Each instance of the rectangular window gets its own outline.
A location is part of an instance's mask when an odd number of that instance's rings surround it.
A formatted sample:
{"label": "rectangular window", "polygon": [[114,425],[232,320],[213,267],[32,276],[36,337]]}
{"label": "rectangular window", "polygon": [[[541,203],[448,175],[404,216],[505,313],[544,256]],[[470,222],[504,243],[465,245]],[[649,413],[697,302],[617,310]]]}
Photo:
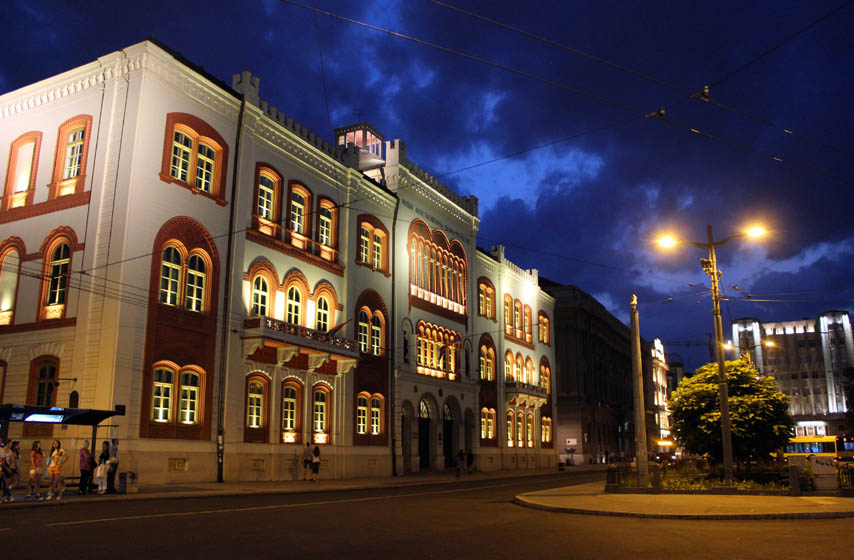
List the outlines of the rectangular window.
{"label": "rectangular window", "polygon": [[282,427],[283,431],[293,431],[296,427],[296,412],[297,396],[296,389],[292,387],[285,387],[283,394],[282,413]]}
{"label": "rectangular window", "polygon": [[367,399],[363,397],[360,397],[357,402],[357,409],[356,428],[357,434],[365,434],[367,431]]}
{"label": "rectangular window", "polygon": [[205,274],[200,272],[189,269],[187,273],[187,282],[185,303],[185,307],[190,310],[199,312],[203,311],[204,288],[205,278]]}
{"label": "rectangular window", "polygon": [[258,187],[258,200],[257,213],[259,217],[269,220],[273,219],[272,214],[275,183],[270,178],[265,175],[260,175]]}
{"label": "rectangular window", "polygon": [[373,241],[373,267],[378,270],[382,269],[382,236],[374,232]]}
{"label": "rectangular window", "polygon": [[171,402],[173,383],[173,372],[165,369],[158,369],[154,371],[153,390],[152,417],[155,422],[169,422],[171,419]]}
{"label": "rectangular window", "polygon": [[371,435],[380,435],[380,420],[381,404],[379,399],[372,399],[371,410]]}
{"label": "rectangular window", "polygon": [[81,168],[85,129],[81,128],[71,132],[68,137],[62,178],[63,180],[78,177],[80,173]]}
{"label": "rectangular window", "polygon": [[212,184],[215,161],[215,151],[210,147],[204,144],[199,144],[196,169],[196,188],[208,193],[212,192]]}
{"label": "rectangular window", "polygon": [[35,142],[28,142],[20,146],[17,152],[17,158],[15,166],[15,176],[12,190],[16,193],[27,191],[30,187],[33,162],[35,153]]}
{"label": "rectangular window", "polygon": [[360,262],[365,263],[369,263],[370,242],[371,236],[370,231],[364,227],[360,227]]}
{"label": "rectangular window", "polygon": [[371,350],[372,354],[379,356],[382,352],[381,343],[381,327],[376,324],[372,324],[371,329]]}
{"label": "rectangular window", "polygon": [[332,209],[325,207],[321,207],[319,214],[319,229],[318,242],[323,245],[331,246],[332,240],[331,236],[332,228]]}
{"label": "rectangular window", "polygon": [[326,393],[323,391],[315,391],[314,396],[313,422],[314,432],[319,433],[325,432],[326,426]]}
{"label": "rectangular window", "polygon": [[189,168],[193,143],[190,137],[178,131],[174,132],[170,174],[172,177],[187,183],[189,172]]}
{"label": "rectangular window", "polygon": [[290,223],[291,221],[291,230],[297,233],[304,234],[305,212],[305,196],[298,192],[292,192]]}
{"label": "rectangular window", "polygon": [[181,379],[180,423],[184,424],[194,424],[198,422],[199,375],[191,373],[182,373]]}
{"label": "rectangular window", "polygon": [[247,416],[247,426],[250,428],[259,428],[263,426],[263,417],[262,415],[264,390],[262,384],[257,382],[253,382],[249,384],[248,391]]}

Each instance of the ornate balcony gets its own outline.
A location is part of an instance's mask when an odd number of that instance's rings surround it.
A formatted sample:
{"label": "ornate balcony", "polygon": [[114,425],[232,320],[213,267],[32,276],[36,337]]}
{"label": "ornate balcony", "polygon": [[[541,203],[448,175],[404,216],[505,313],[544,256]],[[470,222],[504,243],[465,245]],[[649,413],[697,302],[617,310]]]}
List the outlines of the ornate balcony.
{"label": "ornate balcony", "polygon": [[529,408],[536,409],[548,402],[548,393],[545,388],[535,385],[518,381],[505,381],[505,398],[508,406],[516,408]]}
{"label": "ornate balcony", "polygon": [[308,371],[314,371],[320,368],[327,373],[345,374],[357,364],[359,356],[358,346],[354,340],[342,338],[309,328],[289,324],[273,318],[256,316],[248,318],[244,321],[243,354],[248,357],[263,349],[274,349],[277,363],[281,366],[304,356]]}

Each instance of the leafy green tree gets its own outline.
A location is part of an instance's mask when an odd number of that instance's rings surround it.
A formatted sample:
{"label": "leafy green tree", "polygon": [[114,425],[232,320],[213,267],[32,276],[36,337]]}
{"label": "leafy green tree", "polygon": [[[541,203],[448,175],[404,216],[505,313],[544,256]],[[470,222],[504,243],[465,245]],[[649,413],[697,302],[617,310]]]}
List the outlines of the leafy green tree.
{"label": "leafy green tree", "polygon": [[[729,408],[734,459],[740,462],[751,460],[768,461],[777,450],[785,445],[792,434],[794,422],[789,412],[789,398],[779,391],[775,380],[771,377],[762,376],[752,365],[743,360],[725,362],[725,370],[728,383]],[[668,404],[671,412],[671,428],[678,441],[689,452],[697,454],[707,454],[713,462],[721,462],[722,455],[718,377],[717,363],[709,363],[698,369],[695,375],[682,381]]]}

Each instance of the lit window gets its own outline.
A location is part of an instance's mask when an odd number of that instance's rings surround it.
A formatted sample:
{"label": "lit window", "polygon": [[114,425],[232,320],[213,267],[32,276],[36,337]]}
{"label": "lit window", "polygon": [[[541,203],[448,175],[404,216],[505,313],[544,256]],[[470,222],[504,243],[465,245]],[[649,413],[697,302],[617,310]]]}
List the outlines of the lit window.
{"label": "lit window", "polygon": [[514,447],[514,415],[513,411],[508,411],[506,418],[507,442],[508,447]]}
{"label": "lit window", "polygon": [[154,370],[153,385],[152,418],[156,422],[169,422],[171,419],[171,403],[173,388],[173,381],[174,373],[167,369],[159,368]]}
{"label": "lit window", "polygon": [[273,204],[275,189],[275,182],[268,176],[264,174],[259,174],[257,214],[264,219],[273,220]]}
{"label": "lit window", "polygon": [[292,231],[301,234],[305,234],[305,215],[306,199],[305,195],[295,190],[292,192],[291,201],[290,224]]}
{"label": "lit window", "polygon": [[488,414],[487,409],[481,409],[481,438],[486,440],[487,436],[487,420]]}
{"label": "lit window", "polygon": [[202,257],[198,255],[192,255],[189,259],[188,264],[185,306],[188,309],[199,312],[203,311],[205,292],[206,266]]}
{"label": "lit window", "polygon": [[259,316],[267,316],[268,298],[269,296],[267,280],[261,275],[255,277],[253,284],[252,315]]}
{"label": "lit window", "polygon": [[313,420],[313,431],[316,433],[322,433],[326,431],[327,407],[327,392],[320,390],[316,390],[314,393]]}
{"label": "lit window", "polygon": [[321,297],[317,300],[316,311],[316,322],[315,326],[316,330],[325,332],[329,330],[329,304],[327,298]]}
{"label": "lit window", "polygon": [[323,205],[319,211],[319,223],[318,242],[323,245],[331,246],[332,242],[332,230],[333,220],[332,209]]}
{"label": "lit window", "polygon": [[524,334],[526,342],[531,342],[531,310],[526,306],[524,313]]}
{"label": "lit window", "polygon": [[291,286],[288,290],[287,295],[287,310],[286,321],[293,325],[300,325],[301,307],[301,295],[299,291],[295,286]]}
{"label": "lit window", "polygon": [[485,316],[488,318],[494,318],[494,314],[492,310],[492,296],[493,294],[492,289],[488,288],[485,291]]}
{"label": "lit window", "polygon": [[527,418],[527,427],[526,431],[527,437],[527,445],[529,448],[534,446],[534,418],[532,414],[529,414]]}
{"label": "lit window", "polygon": [[509,298],[505,298],[504,311],[504,316],[505,332],[508,334],[512,334],[513,323],[512,322],[512,304]]}
{"label": "lit window", "polygon": [[494,439],[495,435],[495,427],[496,413],[494,409],[490,409],[487,419],[487,439]]}
{"label": "lit window", "polygon": [[479,287],[478,299],[478,303],[479,315],[486,316],[486,308],[485,293],[485,289],[482,283]]}
{"label": "lit window", "polygon": [[551,418],[541,418],[541,443],[551,443]]}
{"label": "lit window", "polygon": [[375,232],[373,236],[373,267],[376,269],[382,269],[382,236]]}
{"label": "lit window", "polygon": [[84,142],[85,128],[81,127],[69,133],[67,139],[62,178],[63,180],[77,177],[80,175]]}
{"label": "lit window", "polygon": [[514,364],[513,360],[512,355],[508,353],[505,358],[505,380],[510,381],[515,381],[515,375],[513,369],[513,364]]}
{"label": "lit window", "polygon": [[371,353],[378,356],[382,354],[382,323],[380,318],[376,315],[372,318],[371,329]]}
{"label": "lit window", "polygon": [[516,429],[516,439],[517,447],[521,448],[524,447],[525,437],[524,418],[524,414],[520,412],[517,416]]}
{"label": "lit window", "polygon": [[70,262],[70,249],[68,244],[62,243],[55,248],[52,255],[49,267],[49,287],[48,292],[47,305],[65,304],[67,291],[67,285]]}
{"label": "lit window", "polygon": [[379,435],[381,432],[381,400],[375,397],[371,399],[371,435]]}
{"label": "lit window", "polygon": [[196,174],[196,188],[208,193],[212,192],[212,186],[216,155],[214,149],[204,144],[200,143],[198,148],[198,152]]}
{"label": "lit window", "polygon": [[252,428],[259,428],[263,426],[263,410],[264,388],[263,384],[259,381],[250,381],[248,385],[247,418],[247,427]]}
{"label": "lit window", "polygon": [[370,243],[371,239],[370,230],[369,230],[363,226],[360,229],[360,262],[365,263],[369,263]]}
{"label": "lit window", "polygon": [[358,330],[358,342],[361,353],[367,353],[369,346],[369,319],[368,315],[365,311],[361,311],[359,315]]}
{"label": "lit window", "polygon": [[194,424],[198,422],[198,408],[200,379],[198,374],[190,372],[183,372],[180,377],[181,381],[180,392],[180,417],[179,419],[182,424]]}
{"label": "lit window", "polygon": [[282,405],[282,431],[294,431],[296,428],[297,392],[296,388],[291,386],[285,386],[283,390]]}
{"label": "lit window", "polygon": [[365,434],[367,430],[368,398],[361,396],[357,398],[356,417],[356,430],[357,434]]}
{"label": "lit window", "polygon": [[179,292],[182,261],[180,253],[175,247],[169,246],[163,252],[161,263],[161,271],[160,294],[159,301],[168,305],[177,305]]}
{"label": "lit window", "polygon": [[480,375],[481,379],[488,379],[488,376],[486,366],[486,358],[485,353],[482,349],[479,358],[479,367]]}
{"label": "lit window", "polygon": [[183,182],[187,182],[189,173],[189,169],[192,152],[193,142],[191,138],[182,132],[176,131],[174,132],[170,173],[172,177]]}

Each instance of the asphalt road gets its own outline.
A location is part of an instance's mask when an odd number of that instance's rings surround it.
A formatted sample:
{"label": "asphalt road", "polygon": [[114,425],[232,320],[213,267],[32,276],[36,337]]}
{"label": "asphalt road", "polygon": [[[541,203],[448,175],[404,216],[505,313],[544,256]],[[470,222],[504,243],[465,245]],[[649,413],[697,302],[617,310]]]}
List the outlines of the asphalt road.
{"label": "asphalt road", "polygon": [[251,496],[65,504],[56,507],[0,508],[0,556],[12,558],[57,559],[90,558],[303,558],[313,560],[328,558],[417,558],[458,559],[469,558],[559,559],[662,558],[793,558],[850,559],[854,550],[852,520],[696,521],[637,519],[552,513],[519,507],[510,502],[517,493],[601,479],[601,473],[580,473],[399,488],[262,496]]}

